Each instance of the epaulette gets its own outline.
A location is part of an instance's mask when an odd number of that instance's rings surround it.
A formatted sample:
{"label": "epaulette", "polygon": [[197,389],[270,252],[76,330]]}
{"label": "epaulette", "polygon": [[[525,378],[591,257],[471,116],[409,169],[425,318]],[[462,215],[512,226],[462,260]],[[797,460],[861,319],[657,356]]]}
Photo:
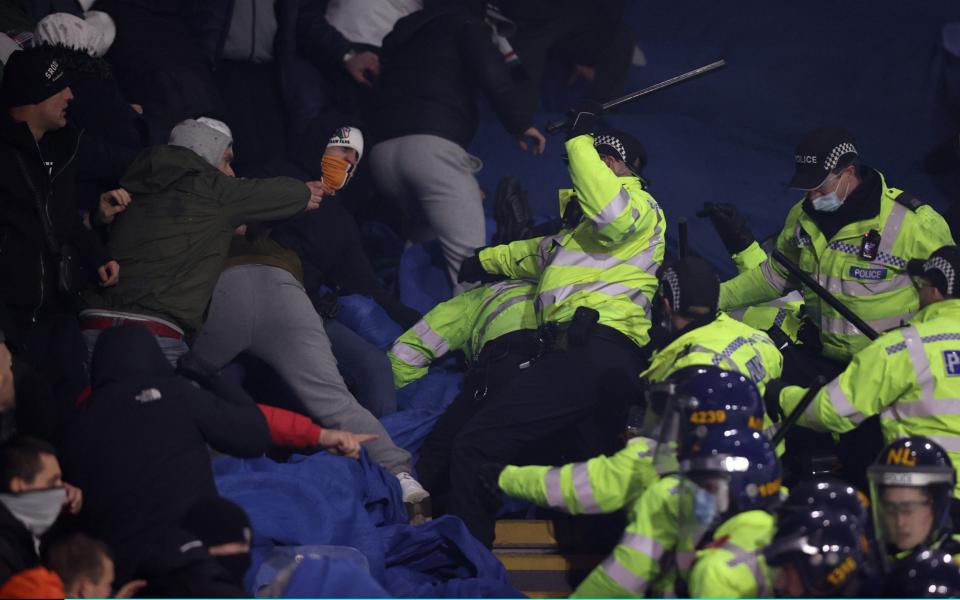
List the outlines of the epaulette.
{"label": "epaulette", "polygon": [[911,211],[916,212],[920,207],[925,205],[925,203],[906,191],[902,191],[893,199],[898,203],[910,209]]}

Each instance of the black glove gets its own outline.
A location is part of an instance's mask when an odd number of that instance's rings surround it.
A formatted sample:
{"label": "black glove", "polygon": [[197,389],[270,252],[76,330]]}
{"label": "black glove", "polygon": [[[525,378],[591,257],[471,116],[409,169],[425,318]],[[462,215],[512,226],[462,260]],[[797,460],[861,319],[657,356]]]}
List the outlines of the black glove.
{"label": "black glove", "polygon": [[732,255],[741,252],[754,242],[755,238],[746,220],[734,204],[726,203],[708,203],[704,204],[702,209],[695,214],[699,217],[709,217],[712,222],[728,252]]}
{"label": "black glove", "polygon": [[503,495],[498,483],[499,477],[505,466],[497,463],[484,463],[478,470],[478,475],[480,483],[480,487],[481,500],[486,508],[492,513],[496,512],[501,507]]}
{"label": "black glove", "polygon": [[598,117],[603,111],[602,105],[596,101],[588,100],[580,104],[577,109],[570,111],[569,121],[571,125],[569,130],[568,139],[585,134],[593,134],[596,129]]}
{"label": "black glove", "polygon": [[766,413],[774,423],[778,423],[785,416],[780,405],[780,394],[783,389],[789,385],[785,381],[778,379],[773,379],[766,384],[764,395],[764,401]]}
{"label": "black glove", "polygon": [[476,282],[482,280],[487,273],[483,268],[478,255],[474,254],[463,261],[459,270],[457,279],[458,283],[467,282]]}

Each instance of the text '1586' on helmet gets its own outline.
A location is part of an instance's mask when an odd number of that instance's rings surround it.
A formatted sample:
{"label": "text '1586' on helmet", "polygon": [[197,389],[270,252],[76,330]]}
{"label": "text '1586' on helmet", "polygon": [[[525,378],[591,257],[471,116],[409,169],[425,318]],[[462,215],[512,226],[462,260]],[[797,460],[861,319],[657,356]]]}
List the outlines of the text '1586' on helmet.
{"label": "text '1586' on helmet", "polygon": [[[764,551],[768,565],[775,569],[774,578],[778,597],[835,597],[854,595],[861,579],[869,572],[869,545],[862,523],[856,518],[840,510],[830,509],[813,509],[786,513],[778,519],[776,534]],[[794,569],[802,589],[783,589],[779,569]]]}

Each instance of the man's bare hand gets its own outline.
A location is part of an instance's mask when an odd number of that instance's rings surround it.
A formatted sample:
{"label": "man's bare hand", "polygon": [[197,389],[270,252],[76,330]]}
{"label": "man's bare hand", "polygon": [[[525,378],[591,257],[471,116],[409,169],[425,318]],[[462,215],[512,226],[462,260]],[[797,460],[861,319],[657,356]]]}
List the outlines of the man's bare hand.
{"label": "man's bare hand", "polygon": [[360,84],[370,88],[379,76],[380,68],[380,62],[377,54],[370,51],[364,51],[356,54],[344,63],[344,67],[351,77]]}
{"label": "man's bare hand", "polygon": [[531,148],[532,143],[532,153],[535,155],[541,155],[544,151],[546,143],[546,139],[536,127],[530,127],[517,137],[517,143],[524,152]]}
{"label": "man's bare hand", "polygon": [[132,201],[130,194],[124,188],[119,188],[101,194],[98,209],[98,219],[101,223],[108,224],[112,222],[117,214],[123,213]]}
{"label": "man's bare hand", "polygon": [[113,598],[133,598],[135,594],[147,586],[147,581],[142,579],[130,581],[123,586],[121,588]]}
{"label": "man's bare hand", "polygon": [[78,514],[82,508],[83,500],[83,494],[81,489],[64,482],[63,486],[65,487],[66,495],[64,502],[64,507],[68,510],[70,514]]}
{"label": "man's bare hand", "polygon": [[114,260],[111,260],[98,268],[97,272],[100,279],[100,285],[103,287],[110,287],[115,285],[119,282],[120,266],[118,262]]}
{"label": "man's bare hand", "polygon": [[320,204],[325,193],[322,182],[318,181],[309,181],[305,183],[311,193],[305,210],[313,210],[319,208]]}
{"label": "man's bare hand", "polygon": [[378,436],[373,434],[357,434],[345,431],[327,429],[323,429],[320,434],[318,441],[318,445],[331,453],[345,456],[356,459],[359,458],[361,444],[370,441],[378,439]]}

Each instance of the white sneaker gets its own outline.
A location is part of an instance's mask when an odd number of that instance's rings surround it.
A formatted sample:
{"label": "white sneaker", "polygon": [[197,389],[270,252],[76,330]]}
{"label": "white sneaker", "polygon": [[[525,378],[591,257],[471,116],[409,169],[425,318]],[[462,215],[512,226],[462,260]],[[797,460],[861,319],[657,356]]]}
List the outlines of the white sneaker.
{"label": "white sneaker", "polygon": [[403,502],[406,504],[416,504],[421,502],[431,495],[407,472],[402,472],[395,475],[401,484]]}
{"label": "white sneaker", "polygon": [[401,486],[403,502],[408,514],[410,525],[419,525],[431,520],[432,516],[432,510],[430,500],[430,495],[408,472],[400,472],[396,476]]}

